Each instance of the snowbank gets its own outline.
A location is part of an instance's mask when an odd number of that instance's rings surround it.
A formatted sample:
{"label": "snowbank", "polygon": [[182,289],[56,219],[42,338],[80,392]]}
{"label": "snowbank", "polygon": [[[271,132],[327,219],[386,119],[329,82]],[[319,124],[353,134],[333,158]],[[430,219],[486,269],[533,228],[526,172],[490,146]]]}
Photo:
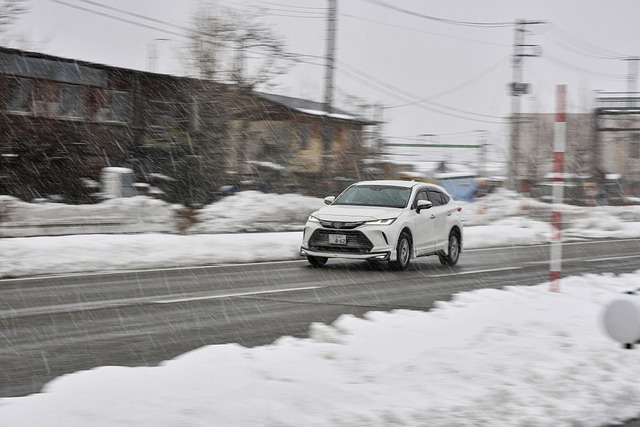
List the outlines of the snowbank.
{"label": "snowbank", "polygon": [[597,426],[610,425],[640,415],[640,361],[637,351],[626,350],[603,334],[599,321],[604,307],[622,292],[638,288],[640,271],[626,275],[591,275],[563,279],[561,293],[549,292],[547,283],[532,287],[513,286],[502,290],[488,289],[456,294],[451,302],[442,302],[429,312],[408,311],[370,312],[363,318],[345,315],[331,325],[311,324],[308,339],[284,337],[270,345],[250,349],[234,344],[205,346],[154,367],[104,367],[63,376],[49,383],[39,395],[0,399],[0,425],[18,427],[45,425],[50,427],[121,426],[151,427],[175,425],[202,426],[383,426],[387,425],[447,427],[452,426]]}
{"label": "snowbank", "polygon": [[195,224],[189,229],[189,233],[228,233],[266,231],[280,231],[301,230],[310,214],[324,205],[323,200],[318,198],[308,197],[297,194],[267,194],[256,191],[245,191],[227,197],[198,211]]}
{"label": "snowbank", "polygon": [[71,205],[56,203],[44,203],[36,204],[24,202],[16,198],[8,196],[0,196],[0,237],[45,236],[74,234],[117,233],[172,232],[176,230],[176,215],[177,207],[160,200],[144,196],[112,199],[95,204],[79,205]]}

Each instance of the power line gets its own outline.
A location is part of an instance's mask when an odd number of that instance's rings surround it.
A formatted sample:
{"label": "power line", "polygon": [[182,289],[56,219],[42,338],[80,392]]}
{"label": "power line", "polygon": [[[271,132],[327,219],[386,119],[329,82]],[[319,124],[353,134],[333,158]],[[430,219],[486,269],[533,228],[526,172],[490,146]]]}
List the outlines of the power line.
{"label": "power line", "polygon": [[325,7],[312,7],[306,6],[292,5],[288,5],[276,3],[267,2],[263,1],[259,1],[255,3],[258,4],[262,4],[290,8],[305,10],[314,11],[322,11],[323,14],[329,9]]}
{"label": "power line", "polygon": [[501,58],[502,59],[487,69],[483,71],[477,75],[468,80],[445,91],[438,93],[438,94],[409,103],[394,106],[386,107],[390,109],[393,108],[398,108],[432,100],[456,91],[473,83],[483,78],[491,73],[505,63],[505,61],[509,59],[509,56]]}
{"label": "power line", "polygon": [[[349,73],[357,80],[364,84],[403,102],[413,102],[417,100],[414,95],[399,88],[382,81],[368,74],[358,70],[339,60],[339,64],[345,68],[337,70]],[[424,105],[424,102],[415,103],[415,107],[423,109],[440,114],[471,121],[495,124],[502,124],[506,123],[502,117],[486,115],[467,111],[432,102],[433,105]],[[475,118],[463,116],[459,114],[473,115],[484,118]],[[372,81],[378,85],[378,87],[371,86]],[[452,112],[442,111],[437,108],[454,111]],[[486,119],[500,119],[498,120],[488,120]],[[353,71],[349,71],[350,67]]]}
{"label": "power line", "polygon": [[[190,29],[186,27],[182,26],[166,21],[150,17],[145,15],[139,14],[122,9],[117,8],[112,6],[104,5],[94,1],[90,0],[76,0],[76,1],[98,7],[108,10],[117,12],[126,15],[151,22],[164,25],[185,31],[190,31]],[[57,0],[51,0],[57,3],[63,4],[74,7],[74,6],[64,2]],[[91,11],[90,9],[86,9],[87,11]]]}
{"label": "power line", "polygon": [[[180,37],[188,37],[183,33],[179,33],[169,30],[149,25],[139,22],[134,21],[124,18],[119,17],[106,13],[100,12],[94,9],[87,8],[77,5],[71,4],[61,0],[50,0],[48,1],[62,5],[87,12],[100,16],[141,27],[158,31],[168,34],[174,35]],[[158,21],[163,23],[165,25],[182,29],[185,27],[180,27],[174,24],[169,23],[165,23],[158,20]],[[145,19],[151,21],[156,21],[152,18],[145,17]]]}
{"label": "power line", "polygon": [[[191,28],[186,27],[169,22],[128,11],[110,6],[100,4],[90,0],[77,0],[83,3],[92,5],[133,17],[180,30],[185,32],[181,33],[170,30],[120,17],[93,9],[69,3],[62,0],[49,0],[49,1],[86,12],[139,27],[158,31],[167,34],[183,38],[190,38],[189,33],[195,33],[201,35],[210,35],[204,31],[197,31]],[[259,55],[264,57],[267,54],[247,48],[247,52]],[[288,53],[287,55],[289,60],[296,60],[291,56],[294,54]],[[231,42],[220,41],[220,44],[228,44]]]}
{"label": "power line", "polygon": [[[258,6],[257,7],[266,11],[271,15],[276,16],[291,16],[305,18],[325,18],[326,14],[327,8],[314,8],[301,6],[277,4],[278,3],[262,2],[252,3]],[[271,11],[282,12],[289,14],[296,14],[294,15],[276,15],[271,13]]]}
{"label": "power line", "polygon": [[[390,84],[383,81],[367,73],[359,70],[341,61],[340,60],[340,64],[349,69],[356,74],[363,76],[368,79],[375,81],[379,85],[386,88],[402,93],[406,97],[411,99],[412,97],[415,101],[415,95],[402,89]],[[466,114],[475,115],[488,118],[499,118],[499,117],[477,113],[470,112],[450,107],[432,101],[428,103],[435,105],[438,108],[449,109],[455,111],[459,113]],[[418,104],[423,104],[427,100],[419,100]]]}
{"label": "power line", "polygon": [[502,44],[490,42],[483,40],[467,38],[445,34],[413,28],[376,20],[365,18],[350,14],[341,14],[342,17],[350,18],[363,21],[405,30],[417,32],[425,34],[434,35],[451,39],[464,41],[469,42],[482,44],[495,46],[503,48],[509,46],[506,44]]}
{"label": "power line", "polygon": [[551,31],[549,34],[553,36],[562,43],[564,43],[563,47],[576,53],[598,59],[621,59],[629,57],[630,55],[621,54],[595,45],[578,37],[573,35],[551,22]]}
{"label": "power line", "polygon": [[413,16],[443,23],[462,26],[481,27],[490,28],[513,27],[515,23],[511,22],[478,22],[454,20],[436,17],[427,15],[406,9],[378,0],[362,0],[368,3],[383,7]]}
{"label": "power line", "polygon": [[577,71],[588,74],[604,79],[614,81],[624,79],[619,76],[612,74],[601,73],[599,72],[580,67],[574,64],[549,54],[545,54],[542,58],[547,60],[551,62],[572,70]]}

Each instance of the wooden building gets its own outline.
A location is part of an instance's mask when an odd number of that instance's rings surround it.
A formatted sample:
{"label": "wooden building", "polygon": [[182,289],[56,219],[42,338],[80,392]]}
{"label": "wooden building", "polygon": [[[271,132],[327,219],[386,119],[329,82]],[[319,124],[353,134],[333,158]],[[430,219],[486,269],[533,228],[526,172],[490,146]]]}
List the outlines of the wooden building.
{"label": "wooden building", "polygon": [[253,182],[276,191],[296,190],[315,195],[320,178],[334,183],[362,178],[362,127],[373,123],[337,109],[325,114],[322,104],[299,99],[244,91],[236,87],[207,81],[120,68],[0,47],[0,193],[28,200],[56,195],[68,202],[81,203],[96,200],[90,195],[97,190],[87,183],[98,181],[101,168],[109,166],[121,166],[133,169],[139,181],[152,183],[163,189],[168,200],[180,203],[208,203],[223,185],[248,185]]}

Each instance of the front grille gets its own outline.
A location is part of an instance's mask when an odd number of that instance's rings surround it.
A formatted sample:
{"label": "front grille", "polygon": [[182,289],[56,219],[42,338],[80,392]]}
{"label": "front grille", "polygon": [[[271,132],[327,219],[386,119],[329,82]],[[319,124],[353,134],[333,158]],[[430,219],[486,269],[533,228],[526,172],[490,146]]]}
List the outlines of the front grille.
{"label": "front grille", "polygon": [[345,222],[333,221],[329,221],[321,220],[321,224],[324,228],[344,230],[353,229],[358,227],[364,223],[363,221],[357,222]]}
{"label": "front grille", "polygon": [[[369,239],[360,231],[348,230],[341,229],[338,231],[331,231],[323,229],[316,229],[309,240],[309,249],[315,251],[337,252],[363,254],[367,254],[371,252],[373,245]],[[346,244],[344,245],[329,244],[329,234],[341,234],[346,236]]]}

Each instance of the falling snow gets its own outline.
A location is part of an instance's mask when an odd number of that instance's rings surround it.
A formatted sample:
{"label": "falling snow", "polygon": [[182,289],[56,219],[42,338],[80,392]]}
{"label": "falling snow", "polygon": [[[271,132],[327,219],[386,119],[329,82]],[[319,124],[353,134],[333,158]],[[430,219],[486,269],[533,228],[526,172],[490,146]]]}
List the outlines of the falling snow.
{"label": "falling snow", "polygon": [[[640,270],[633,274],[608,274],[563,278],[561,293],[551,293],[547,284],[465,292],[427,312],[401,310],[388,313],[370,312],[362,318],[343,316],[330,325],[311,324],[308,339],[284,337],[267,346],[247,348],[234,344],[206,346],[154,367],[102,367],[61,377],[46,385],[41,393],[23,397],[0,399],[0,426],[158,426],[162,425],[281,426],[358,426],[367,425],[440,426],[602,426],[640,415],[640,363],[636,350],[626,350],[606,335],[600,322],[605,306],[624,292],[640,288]],[[28,275],[271,260],[297,259],[301,231],[261,233],[168,235],[164,234],[96,235],[0,239],[0,276],[15,277]],[[551,240],[551,225],[543,220],[549,207],[504,191],[477,202],[462,204],[466,219],[465,248],[504,245],[543,244]],[[568,240],[590,237],[640,237],[640,220],[637,207],[582,208],[564,205],[567,221],[563,237]],[[226,218],[233,218],[229,206],[237,206],[237,223],[251,217],[244,215],[245,202],[277,216],[279,199],[251,192],[227,198]],[[300,209],[315,210],[318,200],[299,198]],[[202,221],[215,221],[216,215],[212,207]]]}

